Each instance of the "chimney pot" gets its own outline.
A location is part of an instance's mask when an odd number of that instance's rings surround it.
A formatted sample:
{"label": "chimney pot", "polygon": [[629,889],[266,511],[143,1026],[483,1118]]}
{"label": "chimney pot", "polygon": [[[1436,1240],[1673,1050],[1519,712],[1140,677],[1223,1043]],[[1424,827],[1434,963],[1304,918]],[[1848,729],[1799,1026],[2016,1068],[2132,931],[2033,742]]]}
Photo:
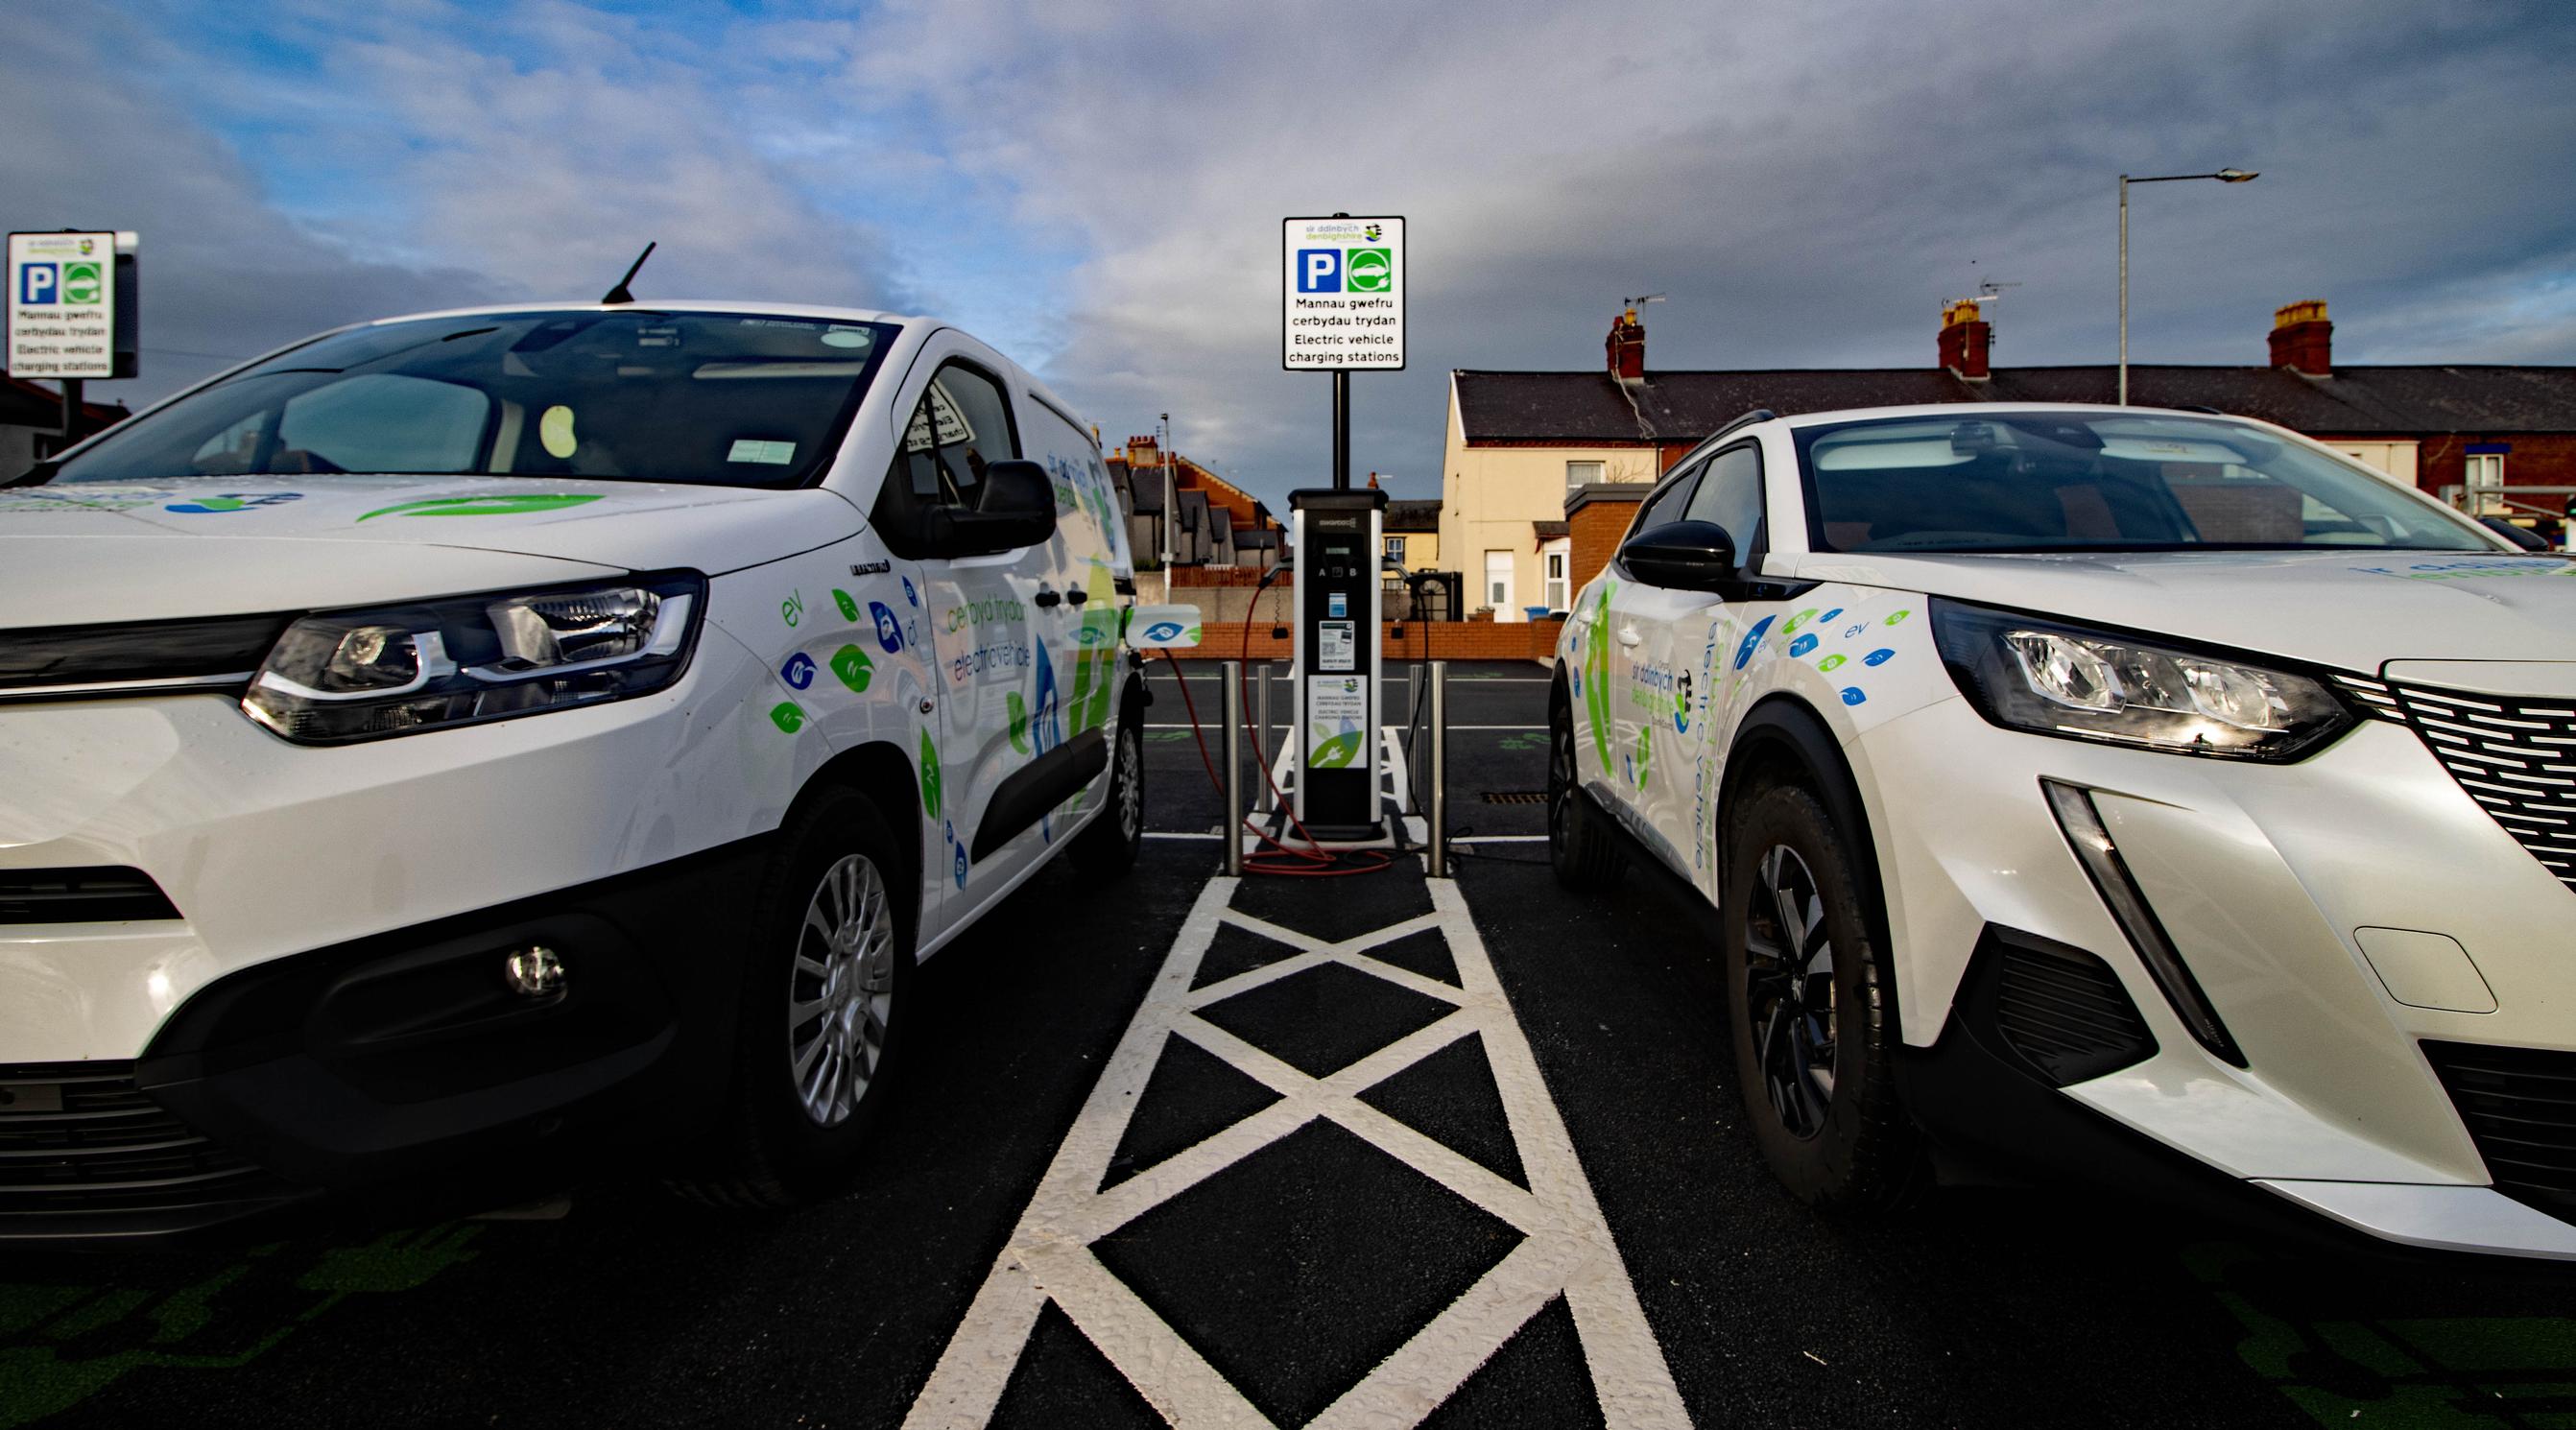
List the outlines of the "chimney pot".
{"label": "chimney pot", "polygon": [[1645,330],[1633,307],[1626,309],[1614,322],[1605,343],[1608,373],[1615,379],[1624,382],[1639,382],[1643,381],[1645,352]]}
{"label": "chimney pot", "polygon": [[1964,380],[1981,383],[1990,377],[1991,325],[1981,319],[1979,304],[1973,300],[1958,300],[1943,306],[1943,326],[1939,335],[1939,364]]}
{"label": "chimney pot", "polygon": [[2275,309],[2275,325],[2269,336],[2271,367],[2288,369],[2311,377],[2331,377],[2331,324],[2326,303],[2321,300],[2302,300]]}

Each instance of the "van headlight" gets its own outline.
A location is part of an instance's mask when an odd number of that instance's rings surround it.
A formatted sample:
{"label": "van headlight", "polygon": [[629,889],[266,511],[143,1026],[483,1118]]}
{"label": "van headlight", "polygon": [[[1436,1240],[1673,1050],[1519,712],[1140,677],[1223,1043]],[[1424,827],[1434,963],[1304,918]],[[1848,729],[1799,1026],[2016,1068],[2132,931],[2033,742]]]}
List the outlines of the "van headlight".
{"label": "van headlight", "polygon": [[1930,605],[1934,630],[1945,664],[1961,691],[1990,723],[2022,731],[2205,756],[2277,762],[2294,761],[2351,728],[2356,716],[2324,683],[2307,675],[2224,656],[1937,598]]}
{"label": "van headlight", "polygon": [[685,671],[705,606],[705,579],[693,573],[673,573],[512,593],[482,595],[310,615],[293,622],[273,646],[241,702],[247,715],[285,739],[307,744],[348,743],[628,698],[668,687]]}

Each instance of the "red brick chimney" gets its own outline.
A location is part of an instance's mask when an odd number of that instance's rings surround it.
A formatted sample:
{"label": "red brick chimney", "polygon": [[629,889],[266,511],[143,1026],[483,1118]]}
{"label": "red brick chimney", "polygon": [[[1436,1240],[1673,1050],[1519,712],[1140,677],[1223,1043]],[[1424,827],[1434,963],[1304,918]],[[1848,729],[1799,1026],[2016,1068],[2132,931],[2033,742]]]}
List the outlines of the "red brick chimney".
{"label": "red brick chimney", "polygon": [[1615,320],[1605,341],[1608,373],[1616,379],[1628,382],[1643,381],[1645,350],[1645,330],[1634,306],[1630,306]]}
{"label": "red brick chimney", "polygon": [[2321,300],[2305,300],[2283,306],[2275,311],[2275,325],[2269,336],[2271,367],[2289,369],[2311,377],[2331,377],[2331,324],[2326,303]]}
{"label": "red brick chimney", "polygon": [[1979,303],[1964,299],[1945,304],[1943,311],[1943,325],[1939,334],[1939,364],[1966,381],[1981,382],[1990,377],[1989,352],[1991,341],[1991,325],[1981,319]]}
{"label": "red brick chimney", "polygon": [[1130,436],[1127,446],[1128,459],[1131,468],[1153,467],[1159,465],[1158,439],[1152,435]]}

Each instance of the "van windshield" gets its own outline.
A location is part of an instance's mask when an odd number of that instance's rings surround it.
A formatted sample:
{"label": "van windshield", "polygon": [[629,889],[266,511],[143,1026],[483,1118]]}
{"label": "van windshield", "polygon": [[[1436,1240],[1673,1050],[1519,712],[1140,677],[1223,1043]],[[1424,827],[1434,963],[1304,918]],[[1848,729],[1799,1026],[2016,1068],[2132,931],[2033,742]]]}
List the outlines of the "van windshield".
{"label": "van windshield", "polygon": [[2109,411],[2102,414],[2039,412],[1882,419],[1800,428],[1795,437],[1806,488],[1813,549],[1842,552],[1954,552],[2256,550],[2330,547],[2486,551],[2498,545],[2483,533],[2380,477],[2246,425],[2220,420]]}
{"label": "van windshield", "polygon": [[818,474],[836,449],[896,329],[889,325],[801,318],[622,310],[470,315],[379,324],[325,336],[281,353],[116,429],[60,468],[52,482],[317,473],[525,475],[735,486],[796,487]]}

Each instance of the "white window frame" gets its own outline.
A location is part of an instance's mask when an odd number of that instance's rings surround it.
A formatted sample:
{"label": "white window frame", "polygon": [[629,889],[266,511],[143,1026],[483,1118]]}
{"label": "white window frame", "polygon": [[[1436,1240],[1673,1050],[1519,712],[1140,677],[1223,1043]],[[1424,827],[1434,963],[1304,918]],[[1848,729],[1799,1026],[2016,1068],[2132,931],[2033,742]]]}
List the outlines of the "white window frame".
{"label": "white window frame", "polygon": [[1551,611],[1569,610],[1571,596],[1569,579],[1570,559],[1570,539],[1557,538],[1542,546],[1542,598]]}
{"label": "white window frame", "polygon": [[[1585,485],[1598,484],[1608,481],[1606,460],[1568,459],[1565,464],[1566,472],[1566,487],[1569,492]],[[1579,476],[1578,471],[1587,468],[1589,475]]]}

